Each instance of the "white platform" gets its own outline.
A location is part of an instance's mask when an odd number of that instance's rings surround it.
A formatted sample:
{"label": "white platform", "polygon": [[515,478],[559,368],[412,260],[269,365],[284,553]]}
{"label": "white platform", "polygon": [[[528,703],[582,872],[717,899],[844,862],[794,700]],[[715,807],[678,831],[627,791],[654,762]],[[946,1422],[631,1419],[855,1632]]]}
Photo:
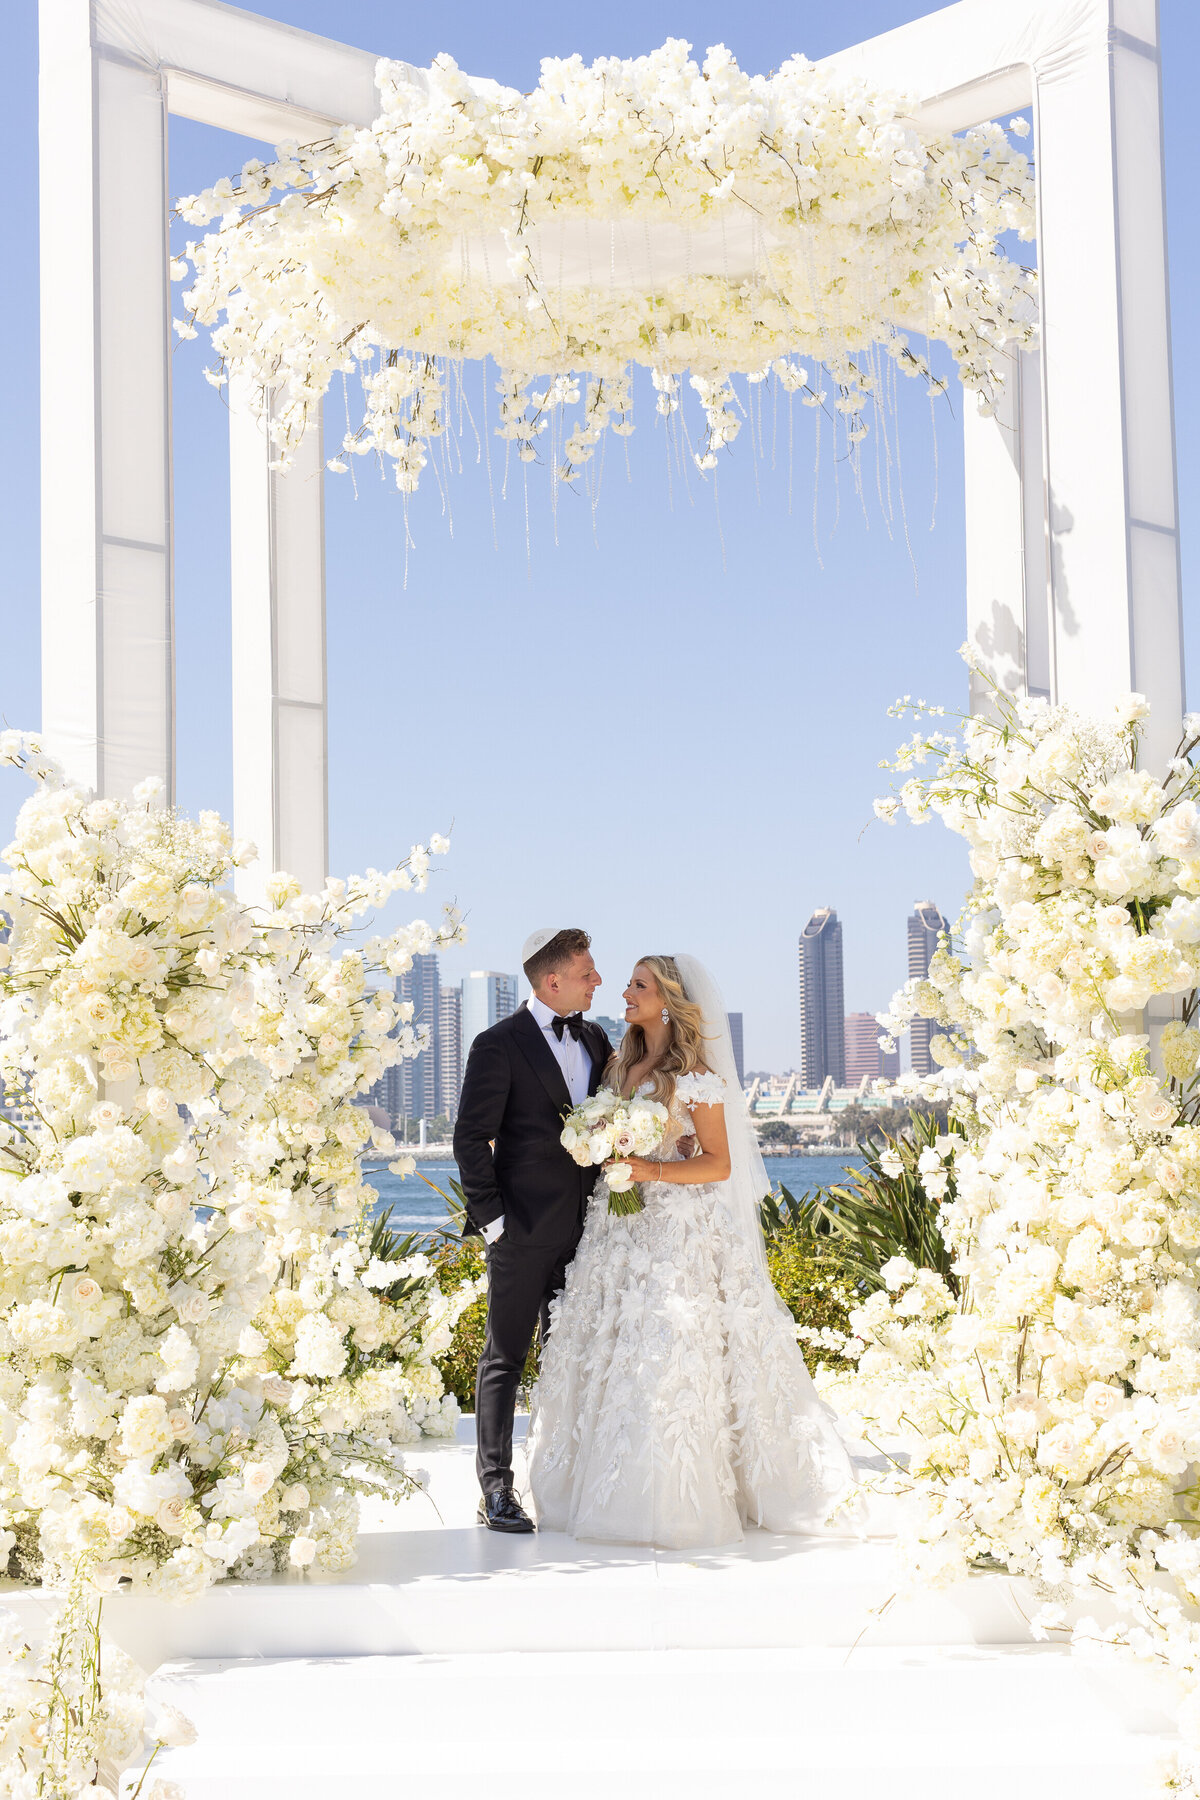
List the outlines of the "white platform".
{"label": "white platform", "polygon": [[1059,1651],[962,1648],[955,1650],[779,1650],[529,1653],[194,1664],[161,1672],[155,1688],[192,1717],[200,1732],[197,1744],[155,1763],[194,1800],[340,1800],[402,1794],[512,1800],[543,1792],[574,1800],[690,1800],[811,1796],[816,1800],[877,1794],[886,1800],[1134,1800],[1167,1746],[1168,1719],[1131,1690],[1122,1670],[1090,1676]]}
{"label": "white platform", "polygon": [[[104,1629],[148,1670],[182,1659],[496,1653],[510,1651],[649,1651],[671,1649],[1029,1644],[1026,1621],[1037,1604],[1024,1585],[1002,1576],[981,1576],[949,1590],[900,1599],[894,1554],[887,1540],[801,1539],[750,1530],[743,1544],[700,1554],[580,1543],[560,1533],[513,1537],[487,1532],[476,1523],[473,1422],[464,1419],[457,1444],[423,1443],[409,1461],[429,1470],[429,1492],[368,1514],[357,1565],[345,1574],[291,1573],[264,1583],[221,1585],[181,1607],[121,1593],[104,1602]],[[0,1597],[24,1611],[44,1604],[26,1590]]]}
{"label": "white platform", "polygon": [[224,1586],[178,1609],[122,1596],[105,1603],[105,1628],[156,1674],[151,1689],[195,1719],[198,1744],[158,1756],[153,1772],[183,1784],[188,1800],[369,1800],[418,1790],[432,1800],[525,1800],[531,1789],[551,1789],[573,1800],[707,1800],[707,1796],[838,1800],[886,1790],[886,1800],[959,1800],[1135,1800],[1171,1744],[1171,1691],[1126,1664],[1092,1668],[1058,1648],[1032,1645],[1024,1623],[1035,1602],[1022,1583],[990,1575],[940,1593],[900,1599],[893,1551],[887,1542],[810,1541],[750,1531],[743,1545],[701,1555],[579,1544],[555,1533],[509,1539],[478,1527],[470,1421],[457,1444],[422,1446],[410,1459],[430,1469],[430,1493],[369,1517],[358,1566],[344,1577],[290,1575],[265,1584]]}

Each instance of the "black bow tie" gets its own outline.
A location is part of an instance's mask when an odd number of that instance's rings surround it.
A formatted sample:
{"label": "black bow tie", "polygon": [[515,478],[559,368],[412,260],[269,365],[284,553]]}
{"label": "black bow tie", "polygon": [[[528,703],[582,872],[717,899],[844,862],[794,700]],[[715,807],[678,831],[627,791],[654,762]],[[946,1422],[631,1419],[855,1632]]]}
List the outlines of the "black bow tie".
{"label": "black bow tie", "polygon": [[583,1025],[583,1020],[581,1012],[576,1012],[564,1017],[556,1015],[551,1022],[551,1027],[560,1043],[566,1030],[568,1029],[573,1039],[578,1040],[581,1036]]}

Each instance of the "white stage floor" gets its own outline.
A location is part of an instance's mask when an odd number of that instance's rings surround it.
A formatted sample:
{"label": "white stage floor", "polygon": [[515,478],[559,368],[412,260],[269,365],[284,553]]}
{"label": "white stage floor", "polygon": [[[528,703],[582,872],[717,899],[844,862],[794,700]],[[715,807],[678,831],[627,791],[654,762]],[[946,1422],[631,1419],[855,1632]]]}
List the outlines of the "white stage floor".
{"label": "white stage floor", "polygon": [[[893,1553],[887,1541],[800,1540],[751,1531],[742,1545],[700,1555],[581,1544],[557,1533],[510,1539],[477,1526],[471,1423],[465,1420],[459,1444],[419,1446],[410,1461],[430,1469],[430,1492],[369,1518],[357,1567],[344,1576],[290,1575],[265,1584],[224,1586],[177,1609],[121,1595],[105,1604],[105,1628],[155,1674],[151,1690],[193,1717],[201,1734],[195,1747],[160,1754],[152,1773],[182,1783],[188,1800],[355,1800],[419,1792],[431,1799],[524,1800],[531,1788],[560,1790],[572,1800],[705,1800],[714,1795],[849,1800],[877,1790],[889,1800],[1013,1800],[1135,1800],[1171,1744],[1170,1691],[1126,1663],[1090,1667],[1059,1648],[1032,1645],[1025,1627],[1033,1596],[1008,1577],[983,1576],[944,1592],[899,1599]],[[40,1603],[28,1594],[3,1596],[22,1610]]]}

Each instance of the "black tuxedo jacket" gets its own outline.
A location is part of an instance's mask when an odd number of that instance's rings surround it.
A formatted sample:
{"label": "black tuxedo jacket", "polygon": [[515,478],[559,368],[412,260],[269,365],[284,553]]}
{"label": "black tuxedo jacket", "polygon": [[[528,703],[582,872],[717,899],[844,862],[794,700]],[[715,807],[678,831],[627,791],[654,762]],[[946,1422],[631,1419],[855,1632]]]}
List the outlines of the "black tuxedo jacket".
{"label": "black tuxedo jacket", "polygon": [[[561,1146],[562,1115],[572,1106],[564,1076],[535,1019],[523,1003],[516,1013],[475,1036],[469,1052],[454,1135],[454,1150],[468,1206],[463,1236],[479,1235],[487,1225],[504,1214],[506,1237],[516,1245],[566,1245],[580,1225],[598,1171],[578,1166]],[[580,1041],[592,1063],[588,1094],[597,1090],[613,1050],[602,1028],[585,1020]]]}

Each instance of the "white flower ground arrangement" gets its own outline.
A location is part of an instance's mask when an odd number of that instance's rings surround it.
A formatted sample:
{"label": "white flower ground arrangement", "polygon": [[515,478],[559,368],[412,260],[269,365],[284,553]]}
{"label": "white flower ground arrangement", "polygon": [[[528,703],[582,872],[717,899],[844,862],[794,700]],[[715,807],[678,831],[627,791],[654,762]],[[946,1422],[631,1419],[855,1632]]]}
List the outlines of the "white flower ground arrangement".
{"label": "white flower ground arrangement", "polygon": [[[704,417],[696,463],[709,470],[744,417],[730,377],[769,378],[835,418],[838,456],[864,436],[867,399],[886,398],[890,368],[935,381],[913,335],[948,343],[964,383],[991,405],[1010,353],[1033,339],[1035,273],[1011,262],[1000,238],[1034,234],[1033,180],[1029,163],[996,124],[955,136],[918,127],[902,99],[793,57],[771,76],[748,76],[720,46],[699,67],[678,39],[637,60],[544,60],[539,85],[530,95],[467,77],[444,55],[427,72],[382,60],[377,69],[381,114],[369,129],[344,128],[322,143],[287,147],[178,205],[186,223],[220,226],[187,249],[194,276],[177,328],[185,338],[210,325],[219,361],[209,379],[242,378],[263,414],[285,465],[336,373],[358,374],[365,396],[363,419],[346,432],[346,454],[378,453],[404,492],[415,488],[433,441],[463,426],[462,360],[492,356],[501,371],[499,432],[530,462],[548,430],[554,475],[570,481],[590,458],[605,429],[632,432],[632,366],[651,370],[660,414],[676,414],[687,373]],[[635,263],[617,277],[617,237],[635,246]]]}
{"label": "white flower ground arrangement", "polygon": [[[1200,720],[1189,716],[1177,757],[1159,775],[1136,766],[1141,697],[1133,696],[1105,722],[1036,701],[996,699],[996,717],[966,720],[960,739],[919,733],[895,765],[904,771],[932,757],[934,773],[910,776],[879,812],[940,819],[968,841],[974,878],[961,955],[946,944],[881,1024],[895,1032],[917,1013],[942,1026],[933,1051],[943,1070],[922,1089],[952,1100],[967,1137],[948,1141],[955,1185],[941,1218],[963,1294],[957,1300],[939,1277],[897,1258],[884,1272],[888,1283],[852,1315],[857,1375],[825,1382],[840,1404],[908,1444],[916,1505],[908,1548],[920,1577],[951,1581],[982,1563],[1029,1576],[1045,1596],[1038,1631],[1060,1627],[1069,1603],[1106,1614],[1074,1625],[1078,1640],[1121,1643],[1163,1659],[1185,1677],[1184,1724],[1195,1778],[1200,1729],[1200,1291],[1200,1028],[1200,771],[1193,760]],[[1142,1008],[1162,1027],[1147,1035]]]}
{"label": "white flower ground arrangement", "polygon": [[[373,1228],[359,1160],[364,1147],[394,1148],[352,1098],[422,1043],[398,1005],[370,982],[406,969],[413,954],[461,939],[456,912],[345,948],[354,921],[400,888],[424,889],[431,851],[418,846],[400,868],[305,895],[287,875],[271,878],[267,908],[249,912],[226,885],[234,864],[251,854],[212,813],[193,823],[152,803],[97,800],[66,784],[31,739],[4,733],[0,756],[35,779],[0,877],[0,909],[10,922],[0,950],[0,1062],[6,1113],[0,1120],[0,1556],[11,1574],[75,1594],[46,1664],[75,1670],[76,1705],[87,1714],[78,1627],[80,1580],[92,1599],[124,1584],[166,1599],[189,1600],[225,1576],[255,1580],[290,1564],[342,1570],[353,1561],[359,1493],[408,1490],[401,1446],[425,1434],[452,1433],[457,1409],[433,1365],[477,1288],[442,1296],[427,1259]],[[10,1684],[0,1698],[0,1768],[16,1786],[52,1747],[53,1731],[18,1725],[26,1706]],[[59,1691],[27,1656],[11,1680]]]}

